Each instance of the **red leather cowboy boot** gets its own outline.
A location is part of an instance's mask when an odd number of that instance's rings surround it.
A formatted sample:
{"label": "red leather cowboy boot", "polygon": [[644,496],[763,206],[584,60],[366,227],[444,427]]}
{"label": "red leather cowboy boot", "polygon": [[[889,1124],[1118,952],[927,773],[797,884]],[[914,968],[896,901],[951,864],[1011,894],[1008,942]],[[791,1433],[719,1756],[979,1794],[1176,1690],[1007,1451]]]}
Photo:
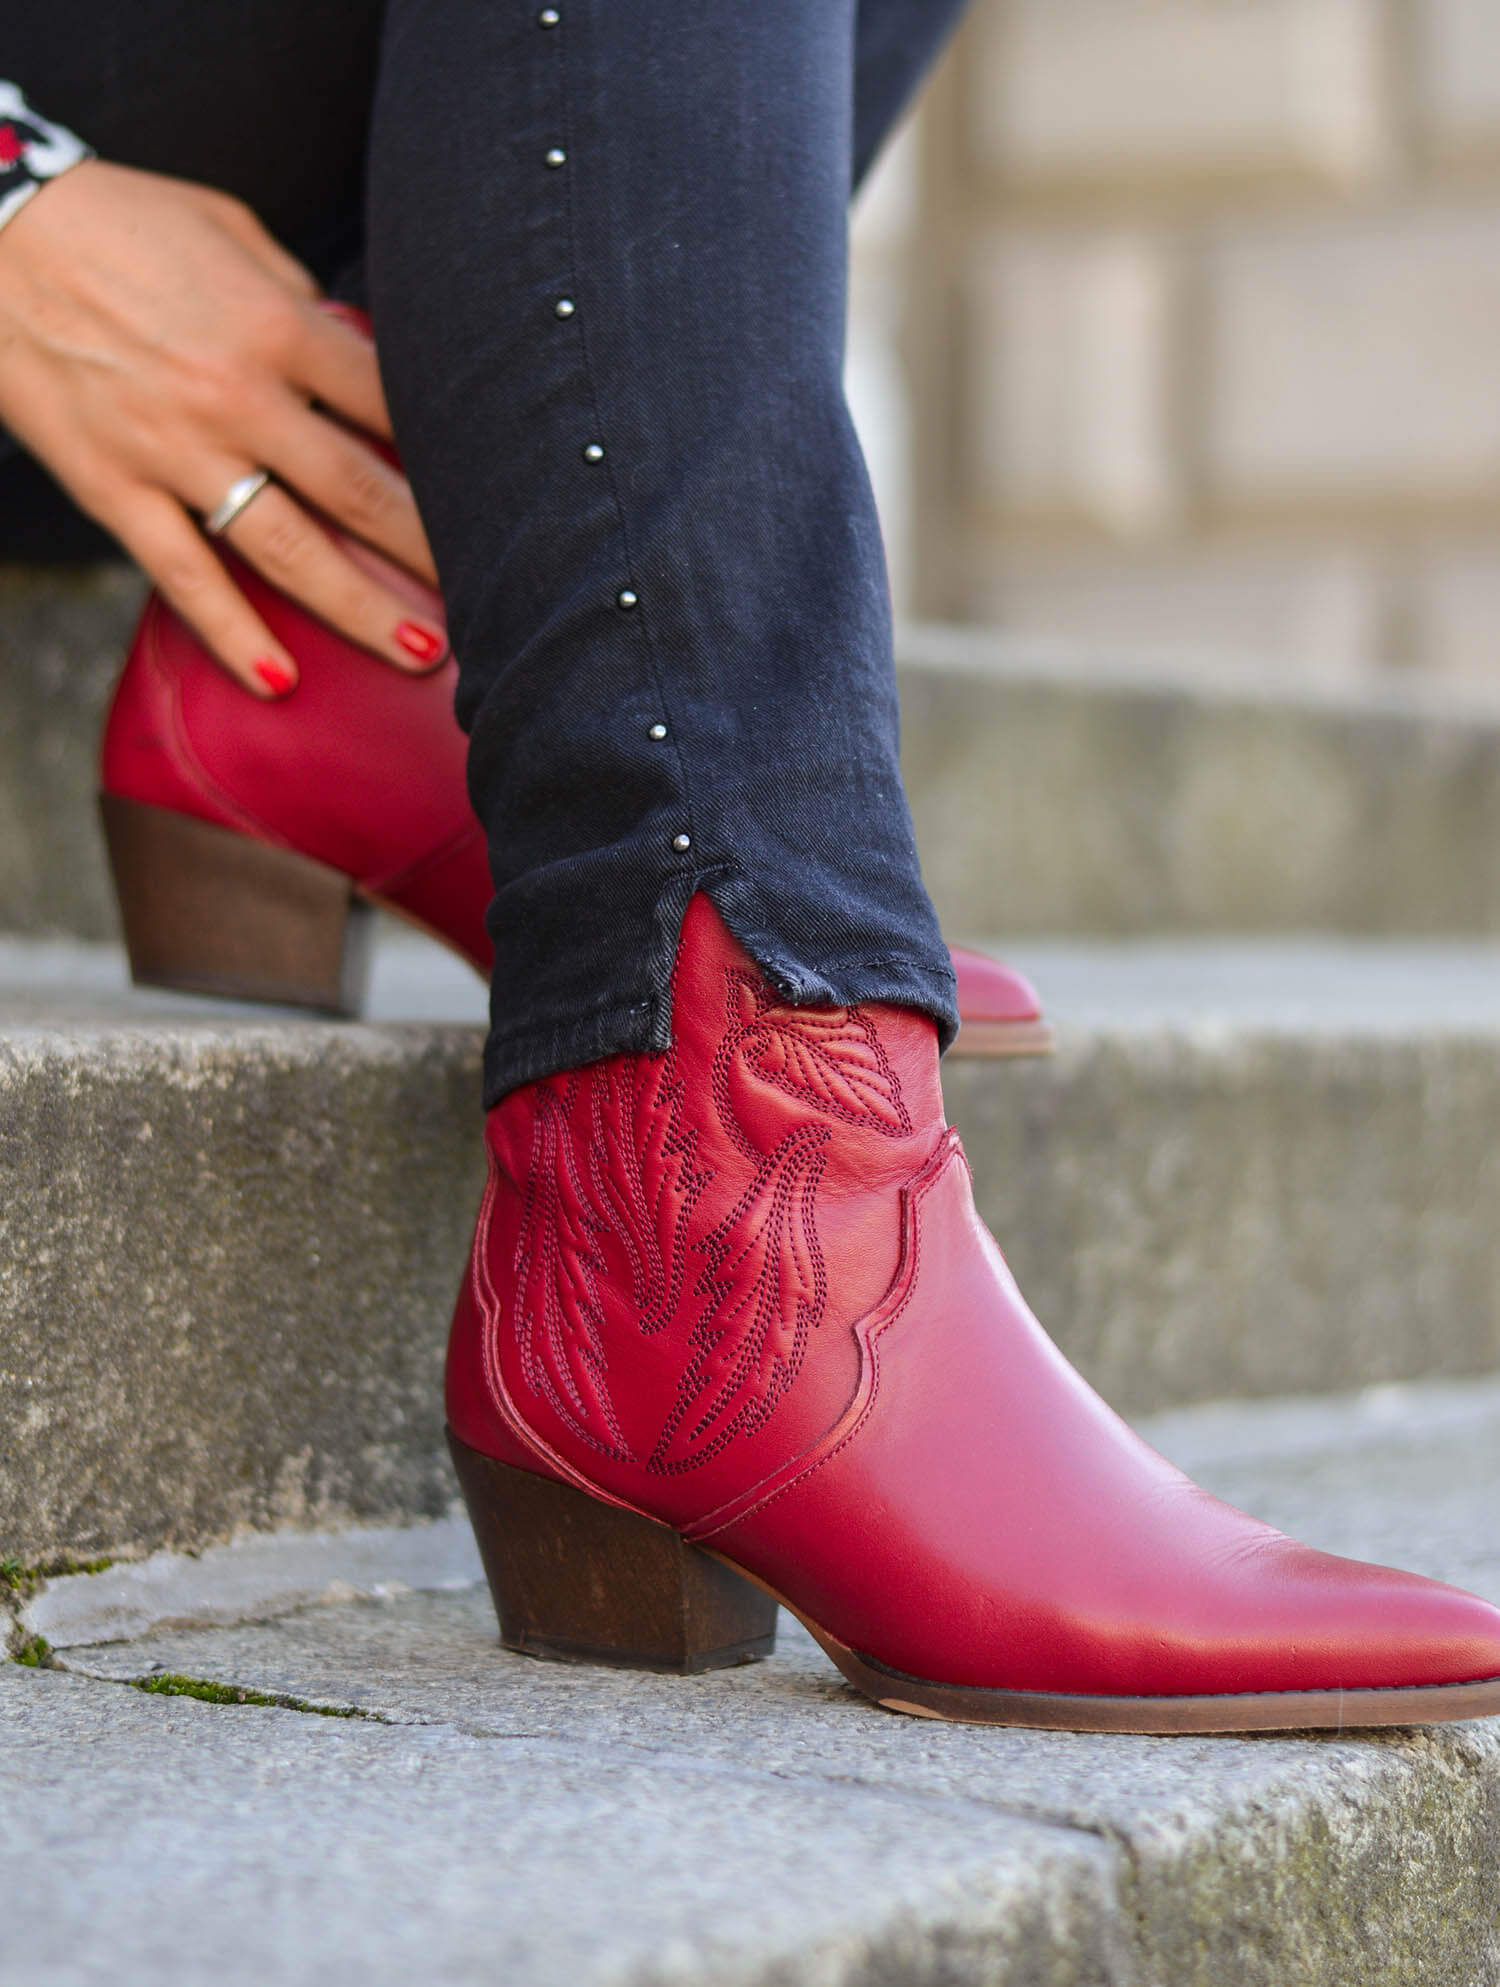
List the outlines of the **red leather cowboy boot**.
{"label": "red leather cowboy boot", "polygon": [[1500,1610],[1436,1582],[1311,1551],[1202,1492],[1137,1438],[1072,1371],[1033,1319],[974,1208],[963,1150],[942,1116],[933,1025],[908,1010],[792,1008],[774,994],[702,895],[686,913],[674,979],[673,1046],[665,1055],[622,1055],[518,1089],[488,1114],[490,1176],[452,1332],[447,1389],[452,1446],[509,1648],[662,1670],[712,1667],[769,1650],[778,1598],[796,1611],[849,1680],[884,1706],[941,1717],[1079,1729],[1214,1731],[1433,1721],[1500,1712]]}
{"label": "red leather cowboy boot", "polygon": [[[439,937],[487,976],[492,956],[483,918],[492,893],[484,835],[468,804],[464,774],[466,742],[452,714],[457,667],[451,656],[426,676],[386,667],[323,625],[220,547],[235,580],[273,632],[297,658],[301,677],[293,694],[274,702],[252,699],[219,665],[158,594],[147,603],[107,716],[101,755],[101,807],[133,977],[141,983],[357,1014],[364,996],[372,906],[383,906]],[[387,567],[382,576],[427,617],[441,616],[441,603],[419,583]]]}

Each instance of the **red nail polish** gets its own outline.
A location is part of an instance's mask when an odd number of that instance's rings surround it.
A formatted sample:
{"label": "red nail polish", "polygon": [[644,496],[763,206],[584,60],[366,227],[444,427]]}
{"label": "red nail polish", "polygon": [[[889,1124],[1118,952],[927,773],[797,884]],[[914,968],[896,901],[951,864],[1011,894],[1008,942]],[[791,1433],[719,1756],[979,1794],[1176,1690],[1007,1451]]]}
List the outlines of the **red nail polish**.
{"label": "red nail polish", "polygon": [[256,674],[274,696],[279,697],[286,695],[295,686],[296,678],[292,671],[275,659],[264,659],[254,662],[253,667]]}
{"label": "red nail polish", "polygon": [[434,662],[446,652],[447,642],[441,634],[413,622],[403,621],[395,629],[395,640],[410,654],[423,662]]}

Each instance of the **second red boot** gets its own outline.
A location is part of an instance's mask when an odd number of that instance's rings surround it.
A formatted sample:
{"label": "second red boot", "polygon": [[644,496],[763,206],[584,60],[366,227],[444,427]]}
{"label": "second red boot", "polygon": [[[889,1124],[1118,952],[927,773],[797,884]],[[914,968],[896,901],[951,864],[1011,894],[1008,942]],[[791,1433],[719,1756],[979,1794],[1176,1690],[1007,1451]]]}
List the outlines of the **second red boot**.
{"label": "second red boot", "polygon": [[[410,675],[385,665],[313,618],[227,552],[220,553],[257,612],[299,662],[297,689],[275,702],[249,697],[157,594],[148,602],[107,715],[101,758],[101,808],[133,975],[141,983],[353,1014],[363,1005],[372,908],[383,907],[436,935],[487,976],[492,954],[483,919],[491,894],[485,839],[464,788],[466,743],[452,712],[457,669],[451,656],[428,675]],[[391,572],[426,619],[441,617],[436,596]]]}
{"label": "second red boot", "polygon": [[[146,605],[106,719],[101,766],[102,811],[133,975],[141,983],[357,1014],[364,998],[370,907],[383,906],[439,937],[488,978],[492,954],[483,919],[492,893],[484,839],[464,786],[466,741],[452,713],[458,667],[451,657],[427,676],[409,676],[386,666],[325,626],[220,548],[240,588],[299,665],[299,685],[288,698],[269,703],[246,695],[158,593]],[[1036,993],[1022,974],[984,954],[953,948],[962,1029],[955,1053],[995,1058],[1047,1054],[1054,1044]],[[386,583],[405,586],[418,613],[442,625],[441,600],[391,568]]]}
{"label": "second red boot", "polygon": [[[133,976],[143,983],[355,1014],[364,1000],[371,907],[381,905],[436,935],[488,978],[492,957],[484,922],[491,892],[484,837],[468,805],[465,781],[466,742],[452,714],[458,667],[450,656],[432,673],[415,678],[380,664],[217,546],[238,586],[299,666],[298,688],[284,700],[264,703],[242,692],[158,593],[147,603],[107,715],[102,752],[101,807]],[[952,953],[963,1029],[956,1052],[972,1056],[1028,1056],[1050,1052],[1053,1037],[1031,984],[1004,963],[956,947]],[[445,624],[441,598],[418,582],[383,564],[382,575],[433,626]],[[369,319],[347,305],[327,306],[368,337]],[[363,556],[352,540],[334,533],[353,558]]]}

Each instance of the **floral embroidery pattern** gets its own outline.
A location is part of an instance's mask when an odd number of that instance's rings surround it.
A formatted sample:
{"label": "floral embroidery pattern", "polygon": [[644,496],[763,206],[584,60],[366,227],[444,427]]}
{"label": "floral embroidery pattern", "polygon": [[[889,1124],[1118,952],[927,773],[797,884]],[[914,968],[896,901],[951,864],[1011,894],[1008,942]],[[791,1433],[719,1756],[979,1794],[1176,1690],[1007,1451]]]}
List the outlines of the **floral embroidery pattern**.
{"label": "floral embroidery pattern", "polygon": [[912,1130],[898,1081],[870,1020],[859,1008],[798,1008],[785,1003],[760,981],[739,975],[743,1035],[742,1051],[750,1067],[765,1080],[813,1108],[849,1122],[901,1138]]}
{"label": "floral embroidery pattern", "polygon": [[696,1289],[709,1301],[692,1335],[692,1354],[670,1413],[649,1463],[651,1468],[667,1471],[698,1466],[740,1433],[750,1434],[763,1425],[797,1376],[811,1332],[821,1323],[826,1300],[826,1275],[815,1222],[815,1200],[828,1132],[815,1126],[790,1132],[762,1164],[739,1204],[700,1245],[710,1262]]}
{"label": "floral embroidery pattern", "polygon": [[[725,975],[725,1030],[714,1059],[710,1089],[720,1124],[746,1162],[745,1180],[730,1209],[713,1218],[701,1203],[717,1177],[700,1159],[697,1135],[685,1126],[676,1054],[616,1056],[557,1082],[537,1085],[523,1205],[514,1255],[511,1311],[523,1379],[580,1439],[604,1455],[625,1461],[634,1457],[609,1387],[607,1347],[623,1328],[646,1339],[691,1316],[681,1379],[646,1466],[669,1474],[698,1467],[734,1439],[761,1429],[794,1383],[827,1303],[827,1277],[815,1214],[831,1119],[894,1138],[912,1130],[900,1086],[872,1024],[860,1010],[792,1008],[754,975],[730,970]],[[812,1113],[779,1132],[764,1129],[781,1122],[737,1107],[762,1084]]]}
{"label": "floral embroidery pattern", "polygon": [[598,1284],[604,1263],[595,1243],[599,1224],[571,1132],[570,1109],[579,1079],[572,1079],[560,1094],[549,1085],[539,1085],[525,1201],[514,1261],[517,1340],[523,1378],[583,1440],[606,1455],[624,1457],[628,1452],[608,1388]]}

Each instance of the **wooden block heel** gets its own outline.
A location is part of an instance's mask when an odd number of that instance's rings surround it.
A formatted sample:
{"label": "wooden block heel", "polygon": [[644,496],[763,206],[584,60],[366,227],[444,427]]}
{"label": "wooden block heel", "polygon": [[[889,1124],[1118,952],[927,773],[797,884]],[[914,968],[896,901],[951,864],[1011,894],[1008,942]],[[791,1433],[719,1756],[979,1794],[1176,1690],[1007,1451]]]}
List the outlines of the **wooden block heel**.
{"label": "wooden block heel", "polygon": [[685,1674],[747,1662],[772,1653],[778,1604],[728,1565],[695,1547],[669,1528],[541,1476],[507,1466],[471,1450],[449,1432],[449,1446],[479,1544],[506,1649],[559,1660]]}
{"label": "wooden block heel", "polygon": [[176,812],[103,793],[100,808],[133,979],[136,983],[241,1000],[295,1005],[346,1017],[360,1013],[368,977],[374,911],[355,894],[349,877],[299,854]]}

